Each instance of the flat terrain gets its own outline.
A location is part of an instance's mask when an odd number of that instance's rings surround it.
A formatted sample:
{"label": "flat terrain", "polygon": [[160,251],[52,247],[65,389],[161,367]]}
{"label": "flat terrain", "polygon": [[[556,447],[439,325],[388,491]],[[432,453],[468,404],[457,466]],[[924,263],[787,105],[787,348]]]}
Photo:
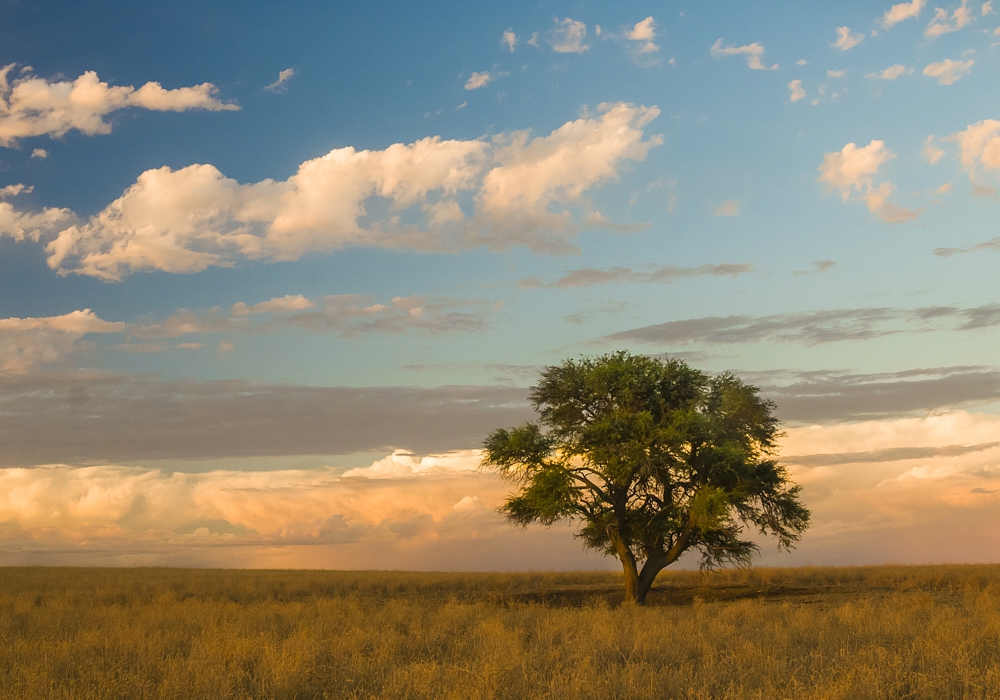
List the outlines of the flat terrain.
{"label": "flat terrain", "polygon": [[619,575],[600,573],[484,574],[143,569],[0,568],[0,698],[621,698],[832,699],[899,698],[1000,698],[1000,565],[976,566],[766,569],[712,573],[664,572],[644,609],[620,605]]}

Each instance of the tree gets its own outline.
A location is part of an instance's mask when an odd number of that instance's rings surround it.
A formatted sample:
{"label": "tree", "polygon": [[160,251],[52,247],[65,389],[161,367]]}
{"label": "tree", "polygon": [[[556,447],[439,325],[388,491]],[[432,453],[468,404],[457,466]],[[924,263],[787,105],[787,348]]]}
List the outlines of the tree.
{"label": "tree", "polygon": [[749,565],[760,547],[744,536],[749,527],[776,538],[779,548],[790,549],[809,524],[809,512],[798,499],[800,491],[777,460],[776,439],[780,434],[773,401],[761,399],[757,388],[728,373],[710,376],[675,359],[659,360],[622,351],[595,358],[584,358],[544,369],[528,397],[539,415],[538,422],[492,432],[485,441],[482,467],[496,470],[519,487],[500,508],[510,521],[523,526],[536,522],[546,525],[568,518],[583,524],[578,534],[587,547],[618,557],[624,570],[626,599],[642,605],[658,573],[689,550],[699,551],[706,569],[725,564]]}

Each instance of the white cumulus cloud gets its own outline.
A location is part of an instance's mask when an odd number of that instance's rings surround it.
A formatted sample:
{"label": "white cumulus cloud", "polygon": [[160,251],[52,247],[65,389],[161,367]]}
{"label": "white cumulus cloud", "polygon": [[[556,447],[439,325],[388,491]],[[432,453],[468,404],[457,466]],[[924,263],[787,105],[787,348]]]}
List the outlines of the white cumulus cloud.
{"label": "white cumulus cloud", "polygon": [[900,64],[896,64],[879,72],[866,74],[865,77],[869,79],[895,80],[902,75],[912,74],[913,69]]}
{"label": "white cumulus cloud", "polygon": [[108,322],[98,318],[89,308],[61,315],[49,317],[9,318],[0,319],[0,373],[21,373],[39,364],[58,362],[73,352],[82,336],[93,333],[104,334],[125,331],[125,324],[120,322]]}
{"label": "white cumulus cloud", "polygon": [[951,135],[946,139],[958,143],[962,167],[967,171],[974,191],[978,194],[996,197],[996,193],[993,187],[983,183],[980,172],[993,173],[1000,170],[1000,120],[986,119],[970,125],[962,131]]}
{"label": "white cumulus cloud", "polygon": [[277,80],[269,85],[265,86],[265,90],[278,93],[283,92],[287,90],[287,83],[295,74],[295,70],[292,68],[288,68],[280,71]]}
{"label": "white cumulus cloud", "polygon": [[112,127],[103,117],[115,111],[131,107],[159,111],[181,111],[200,109],[215,111],[240,109],[237,105],[220,102],[215,96],[217,89],[210,83],[168,90],[156,82],[148,82],[137,89],[131,86],[111,86],[99,80],[96,72],[88,71],[73,81],[51,81],[28,74],[12,81],[8,77],[15,64],[0,67],[0,146],[13,147],[19,139],[43,135],[58,138],[73,130],[88,135],[109,134]]}
{"label": "white cumulus cloud", "polygon": [[791,92],[790,99],[791,102],[795,102],[806,97],[807,94],[804,88],[802,88],[802,80],[796,79],[787,84]]}
{"label": "white cumulus cloud", "polygon": [[911,0],[911,2],[898,3],[892,6],[884,15],[881,21],[883,26],[887,28],[907,19],[914,19],[918,17],[923,8],[926,4],[926,0]]}
{"label": "white cumulus cloud", "polygon": [[924,33],[926,37],[933,39],[945,34],[957,31],[968,25],[973,19],[972,14],[968,6],[968,0],[962,0],[961,5],[953,11],[950,17],[950,23],[948,12],[942,8],[935,8],[935,15],[927,27]]}
{"label": "white cumulus cloud", "polygon": [[502,37],[502,42],[506,45],[510,52],[514,52],[516,45],[518,40],[516,34],[512,30],[508,29],[503,32]]}
{"label": "white cumulus cloud", "polygon": [[748,65],[751,69],[760,70],[778,70],[778,63],[768,67],[762,63],[762,59],[764,52],[764,47],[758,42],[742,46],[723,46],[723,41],[720,37],[710,49],[711,56],[720,57],[732,55],[746,55]]}
{"label": "white cumulus cloud", "polygon": [[950,59],[945,59],[944,61],[928,64],[923,71],[923,75],[937,79],[939,84],[944,85],[950,85],[968,74],[975,63],[974,60],[963,61]]}
{"label": "white cumulus cloud", "polygon": [[[62,229],[47,246],[49,266],[63,273],[73,272],[113,280],[140,269],[189,273],[246,259],[293,260],[310,251],[329,251],[348,246],[442,250],[461,250],[484,245],[497,250],[523,245],[541,253],[576,250],[569,241],[581,228],[614,228],[587,200],[586,191],[616,177],[623,160],[644,160],[648,149],[663,142],[659,136],[644,137],[643,128],[660,113],[657,108],[618,104],[599,104],[598,114],[566,123],[548,135],[533,137],[528,131],[466,141],[430,137],[376,151],[342,148],[304,163],[288,180],[240,184],[211,165],[192,165],[175,171],[167,167],[146,171],[119,198],[85,222]],[[362,227],[367,201],[376,196],[389,203],[388,211]],[[404,211],[418,222],[402,223]]]}
{"label": "white cumulus cloud", "polygon": [[848,26],[843,26],[836,29],[838,39],[831,45],[842,51],[846,51],[860,44],[865,38],[863,34],[857,33],[852,33]]}
{"label": "white cumulus cloud", "polygon": [[660,47],[653,42],[656,36],[655,29],[655,22],[652,16],[650,16],[635,24],[633,28],[628,32],[626,36],[628,40],[639,43],[637,50],[640,54],[654,53],[659,51]]}
{"label": "white cumulus cloud", "polygon": [[827,153],[818,169],[820,174],[818,181],[827,185],[828,189],[839,191],[843,201],[848,201],[855,192],[874,215],[887,223],[902,223],[914,219],[919,213],[891,203],[887,200],[895,188],[891,183],[885,181],[875,186],[873,179],[883,164],[896,157],[881,140],[873,140],[867,146],[860,148],[854,143],[848,143],[839,151]]}
{"label": "white cumulus cloud", "polygon": [[549,32],[549,40],[553,50],[559,53],[582,53],[590,49],[589,45],[584,43],[587,32],[585,23],[566,17],[561,21],[555,19],[556,27]]}

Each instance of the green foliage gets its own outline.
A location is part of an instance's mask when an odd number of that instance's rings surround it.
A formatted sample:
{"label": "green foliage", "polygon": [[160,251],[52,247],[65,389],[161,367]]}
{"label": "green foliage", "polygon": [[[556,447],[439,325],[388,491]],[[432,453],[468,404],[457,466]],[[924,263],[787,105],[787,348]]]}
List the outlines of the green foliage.
{"label": "green foliage", "polygon": [[484,467],[495,469],[519,488],[502,507],[511,521],[521,525],[537,522],[548,525],[564,517],[581,521],[580,536],[588,547],[619,557],[626,568],[645,561],[647,574],[641,585],[647,589],[657,572],[691,549],[699,551],[705,568],[731,563],[748,566],[759,545],[746,537],[747,526],[777,539],[779,547],[790,548],[809,524],[809,513],[799,501],[800,488],[789,483],[787,471],[777,462],[776,445],[779,430],[773,402],[760,398],[758,390],[728,373],[712,377],[677,360],[658,360],[622,351],[595,358],[585,358],[545,369],[529,397],[539,416],[539,423],[493,432],[485,441]]}

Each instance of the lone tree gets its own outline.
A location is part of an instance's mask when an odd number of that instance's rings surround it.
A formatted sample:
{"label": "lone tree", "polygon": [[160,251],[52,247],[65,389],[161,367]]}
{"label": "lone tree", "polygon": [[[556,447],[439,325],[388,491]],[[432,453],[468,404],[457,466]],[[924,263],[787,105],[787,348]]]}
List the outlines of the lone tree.
{"label": "lone tree", "polygon": [[626,599],[642,605],[658,573],[690,549],[699,551],[706,569],[724,564],[749,565],[759,545],[742,537],[748,527],[777,538],[779,548],[789,549],[809,524],[810,513],[797,498],[801,488],[790,483],[786,469],[777,463],[775,439],[779,435],[774,403],[759,397],[757,388],[728,373],[712,377],[675,359],[662,361],[623,351],[546,368],[529,395],[540,421],[515,428],[497,430],[487,437],[482,467],[494,469],[518,486],[501,509],[510,521],[525,526],[535,521],[548,525],[565,518],[582,522],[578,535],[588,547],[616,556],[624,568]]}

